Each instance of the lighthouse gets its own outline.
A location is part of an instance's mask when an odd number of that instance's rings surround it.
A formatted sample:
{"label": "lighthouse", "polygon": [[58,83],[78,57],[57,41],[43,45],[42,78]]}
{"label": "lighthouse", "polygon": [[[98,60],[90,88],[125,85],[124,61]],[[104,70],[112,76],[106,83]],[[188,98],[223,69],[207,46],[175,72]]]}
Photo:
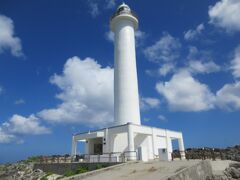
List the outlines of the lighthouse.
{"label": "lighthouse", "polygon": [[[158,159],[168,161],[172,160],[172,154],[173,150],[172,145],[172,140],[177,140],[181,157],[181,159],[185,159],[184,144],[183,137],[181,132],[141,125],[139,103],[138,84],[136,60],[135,42],[135,38],[134,34],[138,27],[138,18],[129,7],[129,6],[123,3],[117,9],[110,20],[110,28],[114,35],[114,124],[111,126],[96,130],[85,132],[81,132],[77,133],[72,136],[72,150],[71,154],[74,160],[77,154],[82,154],[82,161],[89,162],[122,162],[134,160],[149,161],[149,160]],[[77,150],[77,145],[80,141],[85,144],[85,151],[80,153]]]}
{"label": "lighthouse", "polygon": [[129,6],[124,3],[118,7],[116,11],[113,15],[110,21],[110,28],[114,35],[114,125],[121,125],[129,123],[140,125],[141,124],[140,119],[139,101],[138,86],[137,72],[136,63],[135,38],[135,32],[138,27],[138,20],[136,16],[129,7]]}

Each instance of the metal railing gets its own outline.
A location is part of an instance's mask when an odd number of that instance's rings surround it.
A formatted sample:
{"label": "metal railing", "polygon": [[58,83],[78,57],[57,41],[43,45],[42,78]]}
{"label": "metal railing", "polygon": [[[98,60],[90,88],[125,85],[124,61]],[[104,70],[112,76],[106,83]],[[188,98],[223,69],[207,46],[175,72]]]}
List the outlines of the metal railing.
{"label": "metal railing", "polygon": [[122,10],[124,11],[118,11],[113,14],[110,19],[111,20],[117,16],[123,14],[127,14],[131,15],[137,19],[138,19],[138,18],[137,14],[133,11],[132,10],[130,11],[126,11]]}
{"label": "metal railing", "polygon": [[135,151],[126,151],[124,152],[114,152],[98,154],[85,154],[77,155],[71,160],[74,162],[108,162],[125,162],[131,160],[137,160],[137,152]]}

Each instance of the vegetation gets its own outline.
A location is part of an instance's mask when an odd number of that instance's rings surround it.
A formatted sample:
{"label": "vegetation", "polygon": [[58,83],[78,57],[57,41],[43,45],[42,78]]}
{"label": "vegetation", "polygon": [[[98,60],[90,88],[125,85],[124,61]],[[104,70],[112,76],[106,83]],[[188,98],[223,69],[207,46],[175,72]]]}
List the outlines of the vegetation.
{"label": "vegetation", "polygon": [[71,176],[78,174],[84,173],[89,171],[88,168],[82,167],[78,167],[77,169],[73,171],[74,170],[70,170],[65,173],[64,176],[68,177]]}
{"label": "vegetation", "polygon": [[96,169],[101,169],[102,168],[109,167],[105,164],[97,164],[96,167]]}
{"label": "vegetation", "polygon": [[31,156],[33,157],[28,157],[27,161],[26,159],[25,162],[29,163],[32,162],[36,162],[40,161],[41,157],[42,156]]}
{"label": "vegetation", "polygon": [[48,178],[47,177],[53,174],[52,172],[48,172],[45,176],[41,177],[40,180],[48,180]]}

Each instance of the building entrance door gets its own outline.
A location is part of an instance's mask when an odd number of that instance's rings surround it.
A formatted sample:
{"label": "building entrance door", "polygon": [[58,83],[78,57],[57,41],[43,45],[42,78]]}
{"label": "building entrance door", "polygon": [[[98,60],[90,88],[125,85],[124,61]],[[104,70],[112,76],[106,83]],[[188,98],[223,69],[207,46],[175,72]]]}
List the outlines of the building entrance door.
{"label": "building entrance door", "polygon": [[94,154],[102,154],[102,150],[103,150],[102,144],[94,144]]}

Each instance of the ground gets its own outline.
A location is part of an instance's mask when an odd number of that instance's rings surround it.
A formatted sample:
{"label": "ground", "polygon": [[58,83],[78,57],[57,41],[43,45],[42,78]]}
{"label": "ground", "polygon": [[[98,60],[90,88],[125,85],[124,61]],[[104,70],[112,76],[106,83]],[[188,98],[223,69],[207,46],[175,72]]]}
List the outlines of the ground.
{"label": "ground", "polygon": [[127,165],[120,166],[116,168],[112,169],[108,171],[103,171],[100,173],[95,174],[88,177],[84,178],[84,180],[100,180],[98,179],[110,180],[114,179],[115,180],[121,180],[125,179],[126,180],[145,180],[156,179],[156,177],[159,179],[163,179],[170,176],[179,171],[187,167],[193,166],[194,165],[201,161],[199,160],[192,160],[190,161],[178,161],[170,162],[156,161],[148,162],[142,163],[144,162],[131,163]]}

